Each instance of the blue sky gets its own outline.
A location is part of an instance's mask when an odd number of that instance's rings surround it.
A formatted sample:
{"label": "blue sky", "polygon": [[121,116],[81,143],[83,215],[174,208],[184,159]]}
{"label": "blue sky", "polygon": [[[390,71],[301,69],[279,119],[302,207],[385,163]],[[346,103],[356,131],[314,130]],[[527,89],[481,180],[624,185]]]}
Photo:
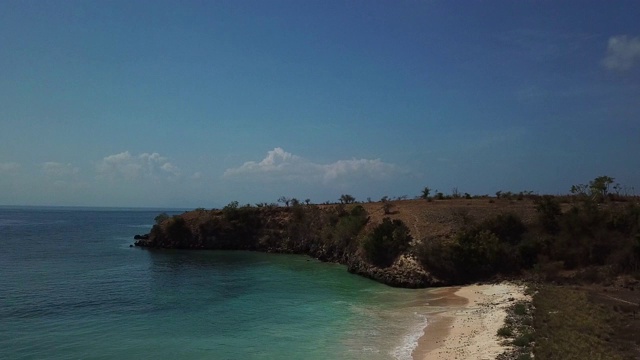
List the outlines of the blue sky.
{"label": "blue sky", "polygon": [[424,185],[448,194],[456,186],[461,193],[492,194],[499,190],[566,193],[571,186],[606,174],[640,194],[640,3],[636,1],[95,1],[6,1],[0,3],[0,205],[76,205],[99,206],[220,207],[235,199],[242,203],[273,202],[282,195],[320,202],[337,200],[345,192],[360,199],[419,194]]}

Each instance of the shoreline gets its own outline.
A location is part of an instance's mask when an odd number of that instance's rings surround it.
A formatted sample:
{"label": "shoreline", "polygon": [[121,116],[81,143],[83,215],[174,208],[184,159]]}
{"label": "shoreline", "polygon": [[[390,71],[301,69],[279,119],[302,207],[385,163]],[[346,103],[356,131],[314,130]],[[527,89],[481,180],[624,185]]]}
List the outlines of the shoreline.
{"label": "shoreline", "polygon": [[412,354],[414,360],[466,359],[470,360],[483,359],[494,359],[500,354],[507,350],[508,346],[502,345],[503,340],[496,333],[504,324],[506,316],[506,308],[520,300],[524,300],[529,297],[524,294],[525,286],[505,282],[497,284],[475,285],[437,289],[433,292],[441,296],[430,302],[429,306],[441,306],[444,310],[430,314],[429,323]]}

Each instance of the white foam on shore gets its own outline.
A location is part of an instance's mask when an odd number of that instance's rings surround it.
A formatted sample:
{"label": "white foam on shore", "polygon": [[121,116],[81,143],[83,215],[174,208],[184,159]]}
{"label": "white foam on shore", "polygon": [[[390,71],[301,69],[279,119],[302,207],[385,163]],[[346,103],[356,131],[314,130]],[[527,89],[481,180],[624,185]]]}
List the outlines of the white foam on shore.
{"label": "white foam on shore", "polygon": [[428,321],[427,316],[423,314],[418,314],[417,312],[413,314],[421,320],[418,324],[413,327],[409,333],[404,336],[403,340],[401,345],[397,347],[390,353],[394,359],[399,360],[413,360],[412,353],[418,346],[419,339],[425,334],[425,329],[428,325]]}

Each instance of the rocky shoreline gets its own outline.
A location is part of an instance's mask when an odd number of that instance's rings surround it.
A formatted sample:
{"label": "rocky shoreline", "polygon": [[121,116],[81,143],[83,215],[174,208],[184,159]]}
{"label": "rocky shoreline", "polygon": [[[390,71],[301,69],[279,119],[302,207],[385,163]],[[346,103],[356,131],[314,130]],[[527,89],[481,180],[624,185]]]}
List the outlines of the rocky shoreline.
{"label": "rocky shoreline", "polygon": [[135,235],[135,246],[148,248],[165,249],[245,250],[262,252],[302,254],[327,262],[339,263],[347,266],[347,271],[394,287],[411,288],[423,288],[449,285],[430,275],[409,253],[400,254],[390,266],[383,267],[374,265],[367,260],[358,246],[350,245],[364,236],[376,225],[368,223],[343,246],[325,240],[321,237],[309,236],[323,231],[327,232],[327,224],[315,222],[316,218],[334,210],[305,207],[299,209],[285,208],[259,208],[235,209],[230,213],[223,210],[196,210],[166,219],[153,226],[149,234]]}

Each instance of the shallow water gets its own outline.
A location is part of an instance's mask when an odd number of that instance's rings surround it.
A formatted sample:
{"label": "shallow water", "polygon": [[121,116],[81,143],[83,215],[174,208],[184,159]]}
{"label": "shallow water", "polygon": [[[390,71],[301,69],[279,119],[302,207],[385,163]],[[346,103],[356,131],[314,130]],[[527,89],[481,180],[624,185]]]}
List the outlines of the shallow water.
{"label": "shallow water", "polygon": [[0,208],[0,356],[4,359],[137,359],[142,358],[177,359],[408,359],[432,309],[427,306],[428,292],[423,290],[396,289],[347,273],[343,266],[324,263],[302,256],[222,251],[155,251],[129,247],[133,234],[147,232],[159,211],[11,208]]}

